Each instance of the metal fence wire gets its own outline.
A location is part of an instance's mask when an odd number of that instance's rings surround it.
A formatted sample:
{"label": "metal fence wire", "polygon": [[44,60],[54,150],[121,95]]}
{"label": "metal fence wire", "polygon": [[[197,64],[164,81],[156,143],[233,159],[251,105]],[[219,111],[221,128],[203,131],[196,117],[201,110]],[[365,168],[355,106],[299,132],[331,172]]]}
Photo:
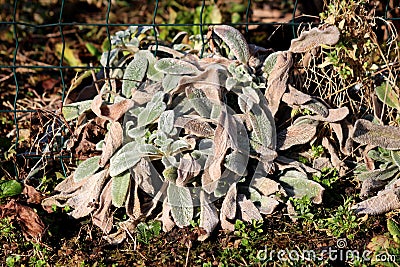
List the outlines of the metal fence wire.
{"label": "metal fence wire", "polygon": [[[109,48],[111,43],[110,37],[118,28],[130,26],[152,26],[157,47],[160,38],[157,34],[165,28],[198,28],[198,32],[205,33],[209,25],[214,25],[205,20],[205,13],[215,1],[172,1],[99,1],[64,1],[40,0],[32,2],[14,0],[13,4],[4,0],[0,0],[0,33],[0,87],[1,96],[0,112],[1,138],[0,142],[1,162],[12,161],[13,169],[1,164],[2,172],[18,178],[27,178],[52,161],[66,176],[68,161],[72,157],[63,146],[68,131],[68,126],[57,112],[58,106],[50,101],[42,104],[34,94],[38,93],[26,87],[26,80],[33,79],[33,84],[40,82],[45,95],[47,89],[53,86],[57,87],[56,93],[59,104],[64,100],[71,81],[77,71],[103,68],[98,62],[92,61],[94,65],[84,64],[73,65],[65,59],[70,52],[67,36],[89,28],[95,29],[91,34],[104,35]],[[222,23],[243,29],[246,34],[252,29],[269,30],[273,33],[279,29],[283,29],[293,35],[288,39],[296,37],[298,28],[303,21],[297,17],[301,12],[298,7],[308,8],[318,17],[318,8],[311,3],[323,3],[323,1],[270,1],[245,0],[241,1],[232,1],[242,6],[240,20],[236,19],[235,23]],[[255,7],[269,4],[274,4],[285,8],[287,22],[258,20],[255,16]],[[166,20],[166,13],[174,11],[167,4],[183,7],[188,3],[195,5],[198,12],[194,16],[194,23],[178,23],[172,20]],[[60,58],[45,57],[37,60],[39,53],[48,53],[39,49],[34,43],[46,44],[50,38],[57,38],[61,44],[58,48]],[[392,17],[391,12],[400,8],[399,1],[387,0],[383,7],[383,19],[399,22],[400,18]],[[75,21],[75,15],[82,13],[92,16],[89,9],[92,5],[103,11],[101,15],[95,13],[93,23]],[[126,11],[133,9],[142,10],[142,17],[130,17]],[[51,19],[34,14],[38,7]],[[119,16],[127,21],[136,23],[120,23]],[[314,17],[308,15],[308,22],[317,21]],[[32,12],[31,16],[24,16],[23,12]],[[24,50],[29,46],[29,54]],[[40,77],[45,77],[45,80],[39,81]],[[113,8],[121,8],[113,12]],[[8,37],[8,43],[4,41]]]}

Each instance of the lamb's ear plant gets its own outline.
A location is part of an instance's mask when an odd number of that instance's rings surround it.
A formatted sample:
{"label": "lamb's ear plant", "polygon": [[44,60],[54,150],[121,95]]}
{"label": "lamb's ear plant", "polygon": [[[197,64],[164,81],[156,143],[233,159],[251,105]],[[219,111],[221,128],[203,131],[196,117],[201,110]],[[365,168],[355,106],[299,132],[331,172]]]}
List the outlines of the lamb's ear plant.
{"label": "lamb's ear plant", "polygon": [[[79,164],[76,170],[55,188],[58,193],[44,200],[43,205],[69,206],[73,217],[80,218],[91,214],[94,223],[102,229],[111,243],[121,243],[127,236],[126,231],[130,231],[142,218],[161,220],[163,231],[169,231],[175,226],[186,227],[195,219],[199,218],[199,224],[206,232],[198,238],[205,240],[219,224],[224,230],[233,231],[236,218],[245,221],[262,220],[262,214],[270,214],[290,198],[309,197],[313,203],[321,204],[324,188],[308,176],[319,171],[277,154],[293,146],[306,143],[315,138],[317,126],[322,122],[327,124],[341,121],[348,113],[347,109],[330,109],[322,100],[308,95],[288,85],[293,53],[302,53],[317,46],[334,44],[338,38],[337,29],[333,26],[310,31],[292,42],[292,47],[287,51],[274,53],[267,57],[260,57],[258,66],[251,63],[255,57],[241,33],[232,27],[223,25],[210,27],[209,43],[202,59],[184,50],[177,50],[161,44],[156,46],[145,35],[150,28],[131,27],[118,33],[111,39],[111,49],[103,54],[101,64],[116,67],[104,71],[105,82],[96,84],[100,91],[91,98],[75,103],[64,103],[63,113],[67,121],[78,123],[75,134],[89,142],[83,131],[95,121],[107,129],[103,139],[95,145],[98,151]],[[300,117],[288,128],[278,133],[275,124],[280,119],[275,116],[282,102],[292,108],[302,106],[311,110],[312,115]],[[124,209],[127,220],[114,224],[113,216],[115,209]],[[226,57],[222,56],[220,46],[227,49]],[[323,35],[321,39],[314,39],[316,33]],[[75,84],[73,90],[78,90],[79,85]]]}
{"label": "lamb's ear plant", "polygon": [[[377,148],[369,151],[366,156],[368,160],[366,164],[360,168],[356,178],[362,182],[360,197],[369,198],[354,206],[355,211],[364,214],[381,214],[395,209],[400,208],[400,192],[398,188],[400,181],[400,128],[395,126],[384,126],[362,119],[361,119],[356,122],[352,138],[362,145],[377,146]],[[388,82],[384,82],[375,88],[375,93],[378,99],[386,106],[400,111],[400,99],[397,93]]]}

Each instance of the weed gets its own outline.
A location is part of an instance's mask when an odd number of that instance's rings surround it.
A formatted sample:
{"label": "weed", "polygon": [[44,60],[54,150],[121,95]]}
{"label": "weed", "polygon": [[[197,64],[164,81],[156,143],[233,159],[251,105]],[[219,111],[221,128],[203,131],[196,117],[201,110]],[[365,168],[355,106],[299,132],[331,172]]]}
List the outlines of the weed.
{"label": "weed", "polygon": [[295,210],[297,214],[296,218],[301,219],[308,223],[312,223],[313,221],[315,216],[312,211],[312,207],[313,205],[312,201],[309,196],[306,195],[301,198],[292,198],[294,197],[289,198],[289,199],[293,205]]}
{"label": "weed", "polygon": [[350,197],[344,200],[344,204],[336,208],[333,212],[332,216],[329,218],[319,220],[319,226],[327,231],[328,234],[336,238],[344,237],[344,236],[351,240],[353,239],[360,228],[360,224],[359,220],[351,208],[353,200],[354,198]]}
{"label": "weed", "polygon": [[253,240],[258,239],[260,238],[260,234],[263,233],[262,226],[262,221],[258,221],[254,220],[252,221],[251,225],[248,225],[244,222],[240,220],[236,220],[235,225],[235,230],[234,234],[239,237],[242,238],[241,241],[241,245],[248,248],[250,247],[250,240],[255,241]]}
{"label": "weed", "polygon": [[324,152],[324,147],[321,145],[316,145],[318,146],[312,145],[311,148],[312,153],[311,154],[312,158],[317,158],[321,157]]}
{"label": "weed", "polygon": [[5,243],[11,243],[15,241],[16,235],[16,230],[15,228],[8,217],[6,217],[0,220],[0,231],[1,235],[0,236],[0,240]]}
{"label": "weed", "polygon": [[298,160],[300,162],[304,164],[305,164],[309,163],[308,159],[306,157],[299,155]]}
{"label": "weed", "polygon": [[148,245],[151,240],[152,239],[160,234],[162,228],[161,227],[161,222],[159,221],[151,221],[147,223],[139,223],[137,226],[136,231],[137,241],[144,244]]}
{"label": "weed", "polygon": [[311,178],[315,181],[319,183],[325,187],[327,189],[332,189],[334,183],[336,183],[339,179],[339,174],[336,168],[323,168],[320,175],[315,175]]}

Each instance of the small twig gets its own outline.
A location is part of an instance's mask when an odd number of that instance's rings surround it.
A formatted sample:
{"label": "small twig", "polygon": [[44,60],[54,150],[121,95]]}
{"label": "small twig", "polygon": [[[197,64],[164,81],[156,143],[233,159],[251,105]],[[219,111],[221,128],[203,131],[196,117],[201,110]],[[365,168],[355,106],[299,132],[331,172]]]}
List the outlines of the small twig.
{"label": "small twig", "polygon": [[10,73],[10,74],[0,79],[0,82],[3,82],[7,80],[13,76],[13,73]]}
{"label": "small twig", "polygon": [[188,248],[185,261],[185,267],[189,266],[188,265],[190,251],[192,244],[192,243],[189,239],[189,242],[187,246]]}
{"label": "small twig", "polygon": [[98,93],[99,95],[100,91],[99,87],[97,83],[97,78],[95,73],[93,69],[93,65],[91,62],[89,65],[91,69],[92,79],[93,77],[93,82]]}

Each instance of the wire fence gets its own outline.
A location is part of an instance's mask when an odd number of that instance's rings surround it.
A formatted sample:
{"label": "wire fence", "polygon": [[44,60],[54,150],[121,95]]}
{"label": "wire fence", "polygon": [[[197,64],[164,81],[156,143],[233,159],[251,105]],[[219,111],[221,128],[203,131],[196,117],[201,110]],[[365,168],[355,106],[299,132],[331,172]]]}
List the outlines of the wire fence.
{"label": "wire fence", "polygon": [[[38,165],[38,160],[48,159],[60,162],[60,166],[66,176],[67,171],[65,161],[72,157],[63,147],[64,139],[67,135],[67,127],[55,110],[36,108],[28,108],[17,103],[25,97],[26,91],[22,79],[29,79],[26,74],[34,76],[38,72],[49,72],[59,77],[59,92],[61,103],[64,99],[70,82],[71,73],[81,70],[104,68],[99,64],[95,66],[86,64],[78,65],[68,65],[65,59],[67,51],[67,43],[66,36],[70,28],[79,28],[90,27],[105,28],[106,41],[111,48],[111,36],[116,28],[126,26],[152,26],[156,47],[159,41],[158,29],[173,27],[198,27],[199,33],[205,33],[208,26],[217,24],[205,22],[205,10],[213,3],[204,0],[198,1],[199,13],[196,23],[158,23],[157,19],[164,10],[163,1],[148,2],[148,7],[155,7],[147,12],[151,15],[151,22],[135,23],[113,23],[111,17],[111,11],[115,2],[110,0],[101,6],[105,11],[102,23],[70,22],[65,20],[66,10],[71,13],[70,1],[60,0],[58,17],[55,22],[48,23],[44,22],[40,23],[20,19],[18,10],[27,3],[16,0],[11,4],[3,3],[12,14],[4,21],[0,21],[0,30],[7,31],[11,34],[15,46],[7,51],[3,51],[3,60],[7,55],[12,61],[0,60],[0,84],[5,88],[12,88],[16,90],[11,94],[10,105],[0,105],[0,118],[6,117],[10,118],[9,127],[12,131],[6,136],[12,136],[12,147],[15,152],[12,156],[13,160],[15,177],[26,178],[29,168],[39,168],[43,162]],[[37,32],[35,31],[48,32],[59,37],[62,45],[58,65],[53,62],[42,62],[38,64],[28,56],[24,64],[20,61],[22,47],[21,43],[30,43],[24,38],[31,38],[23,32]],[[36,151],[22,149],[22,130],[20,124],[22,118],[30,118],[28,124],[36,123],[32,120],[33,116],[44,119],[49,118],[55,118],[52,122],[45,124],[48,130],[57,130],[60,146],[49,150]],[[242,12],[242,20],[234,23],[221,23],[243,28],[245,32],[249,32],[249,28],[268,26],[273,30],[283,26],[291,29],[292,38],[296,37],[298,26],[304,22],[297,20],[299,1],[290,1],[291,10],[285,11],[292,16],[289,22],[270,21],[272,22],[255,21],[252,17],[252,12],[256,4],[261,1],[244,0],[241,4],[246,7]],[[392,11],[400,8],[398,1],[388,0],[384,6],[384,19],[397,22],[400,18],[391,16]],[[137,8],[142,2],[133,1],[127,8]],[[3,145],[2,158],[4,162],[5,152],[11,152]],[[38,142],[38,140],[31,140],[28,144],[28,148],[33,146],[32,142]],[[288,4],[289,1],[282,1],[282,3]],[[55,140],[44,140],[49,143]],[[203,45],[205,41],[201,34]],[[78,9],[71,12],[80,12]],[[32,163],[26,163],[32,159]]]}

